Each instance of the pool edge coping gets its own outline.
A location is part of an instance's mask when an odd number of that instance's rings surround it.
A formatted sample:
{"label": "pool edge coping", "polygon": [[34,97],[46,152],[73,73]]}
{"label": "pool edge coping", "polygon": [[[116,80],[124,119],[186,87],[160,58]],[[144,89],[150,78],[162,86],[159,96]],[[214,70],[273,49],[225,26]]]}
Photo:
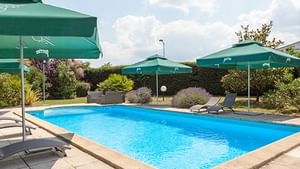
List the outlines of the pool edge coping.
{"label": "pool edge coping", "polygon": [[[257,169],[262,167],[280,156],[297,147],[300,146],[300,131],[291,135],[285,137],[276,141],[261,147],[232,159],[224,162],[218,165],[213,167],[213,169]],[[179,109],[173,110],[156,107],[146,106],[141,105],[137,104],[123,104],[123,105],[154,109],[167,111],[169,112],[180,113],[198,116],[217,117],[219,115],[211,114],[191,113],[183,109]],[[285,125],[290,126],[299,127],[300,125],[281,122],[268,121],[264,120],[250,119],[246,119],[235,117],[230,117],[220,116],[221,118],[228,119],[247,121],[249,121],[279,125]]]}
{"label": "pool edge coping", "polygon": [[213,167],[213,169],[257,169],[262,167],[280,156],[297,147],[300,146],[300,131],[289,136],[285,137],[281,139],[264,146],[254,150],[242,155]]}
{"label": "pool edge coping", "polygon": [[[155,167],[121,153],[116,151],[101,144],[96,143],[90,140],[67,130],[45,121],[37,118],[33,116],[26,112],[26,120],[43,129],[61,139],[69,143],[80,150],[111,166],[117,169],[155,169]],[[15,110],[11,111],[16,115],[21,117],[21,112]],[[66,107],[64,106],[50,106],[46,108],[61,107]],[[96,106],[91,104],[90,106]],[[38,110],[46,109],[44,108]],[[100,106],[102,105],[97,105]]]}
{"label": "pool edge coping", "polygon": [[[287,152],[295,148],[300,145],[300,132],[298,132],[286,137],[254,150],[230,160],[224,162],[212,168],[215,169],[256,169],[262,167],[273,160]],[[144,165],[151,168],[155,168],[135,159],[134,159],[116,151],[106,147],[102,145],[91,141],[73,133],[69,132],[65,129],[63,129],[52,124],[32,116],[27,113],[28,117],[34,119],[33,121],[25,119],[33,123],[51,133],[69,142],[76,147],[85,152],[106,163],[113,167],[122,168],[124,167],[111,163],[111,158],[108,159],[101,156],[99,158],[93,151],[95,150],[90,151],[86,150],[87,147],[80,146],[75,143],[72,144],[72,139],[71,141],[67,138],[62,137],[61,135],[66,133],[70,134],[74,134],[73,137],[75,137],[84,143],[87,141],[93,144],[97,147],[105,148],[105,151],[108,150],[113,153],[118,153],[118,155],[128,158]],[[50,108],[62,107],[79,106],[104,106],[97,104],[73,104],[71,105],[61,105],[53,106],[35,107],[34,110],[30,110],[28,111],[42,110]],[[51,127],[55,127],[60,133],[55,133],[43,126],[36,124],[34,120],[44,124],[52,129]],[[265,122],[268,123],[285,125],[298,126],[292,124],[271,122],[256,120],[248,120],[251,121]],[[111,104],[115,105],[135,106],[145,108],[150,108],[152,107],[133,104]],[[166,111],[178,113],[190,114],[190,113],[178,110],[165,110]],[[136,166],[129,165],[125,162],[127,168],[133,169]],[[240,119],[238,118],[224,117],[231,119]],[[19,116],[21,115],[19,111],[18,113],[14,112]],[[164,110],[160,108],[152,108],[155,109]],[[118,164],[120,159],[116,160]],[[240,120],[245,120],[244,118]],[[99,154],[104,154],[103,152]]]}

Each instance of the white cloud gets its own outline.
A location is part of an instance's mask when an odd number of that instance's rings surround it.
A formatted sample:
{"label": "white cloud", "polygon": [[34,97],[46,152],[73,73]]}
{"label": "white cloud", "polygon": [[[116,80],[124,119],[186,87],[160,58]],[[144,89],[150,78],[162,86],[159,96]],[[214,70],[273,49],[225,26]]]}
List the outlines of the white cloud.
{"label": "white cloud", "polygon": [[248,24],[252,27],[255,28],[260,26],[261,24],[269,22],[270,20],[274,21],[274,25],[272,31],[272,36],[275,36],[277,38],[282,39],[287,43],[295,42],[295,41],[299,40],[300,34],[300,1],[298,0],[288,0],[284,1],[280,0],[273,0],[271,4],[268,9],[263,11],[259,10],[254,10],[246,14],[243,14],[238,17],[238,23],[241,24]]}
{"label": "white cloud", "polygon": [[156,5],[165,8],[174,8],[182,11],[186,13],[188,13],[191,7],[192,8],[197,8],[204,12],[209,12],[207,13],[211,14],[214,12],[216,5],[216,0],[148,0],[149,4]]}
{"label": "white cloud", "polygon": [[271,37],[275,37],[283,40],[286,44],[300,40],[300,8],[299,1],[291,0],[287,1],[273,0],[269,7],[265,10],[254,10],[239,16],[236,23],[231,25],[218,21],[207,23],[203,23],[192,20],[177,20],[164,23],[153,16],[125,16],[117,19],[113,27],[116,38],[116,42],[109,41],[105,41],[101,43],[104,53],[104,58],[92,64],[94,66],[98,66],[110,62],[115,65],[124,64],[130,64],[145,58],[156,53],[162,53],[161,46],[158,40],[163,38],[166,43],[166,56],[171,59],[177,61],[193,61],[197,58],[230,46],[237,41],[235,34],[241,24],[249,24],[253,28],[257,28],[262,24],[274,20],[274,25]]}
{"label": "white cloud", "polygon": [[236,41],[234,33],[231,27],[220,22],[216,22],[204,24],[194,21],[179,20],[167,23],[163,23],[153,16],[147,16],[143,17],[139,16],[126,16],[118,19],[113,26],[116,36],[116,43],[104,41],[102,45],[104,53],[104,57],[100,62],[92,64],[95,65],[93,66],[109,62],[115,65],[122,64],[130,64],[145,58],[156,53],[162,54],[161,44],[159,43],[159,39],[164,39],[166,46],[166,54],[168,58],[179,61],[193,61],[200,56],[229,45]]}

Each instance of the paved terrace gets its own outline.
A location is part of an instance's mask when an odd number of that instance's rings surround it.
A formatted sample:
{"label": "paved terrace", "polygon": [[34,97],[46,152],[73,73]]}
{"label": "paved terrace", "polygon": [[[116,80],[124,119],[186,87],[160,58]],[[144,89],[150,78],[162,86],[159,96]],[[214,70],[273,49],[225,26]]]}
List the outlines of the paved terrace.
{"label": "paved terrace", "polygon": [[[101,161],[89,155],[70,145],[71,149],[66,151],[68,157],[60,157],[57,153],[53,152],[46,152],[27,155],[26,156],[22,153],[20,153],[3,160],[0,160],[0,168],[3,169],[113,169],[113,168]],[[21,141],[22,139],[21,134],[22,128],[11,128],[9,129],[0,129],[0,147],[16,142]],[[36,127],[38,129],[32,131],[32,135],[26,136],[29,138],[54,138],[56,137],[40,128]],[[1,110],[0,112],[0,116],[4,115],[5,116],[14,117],[18,117],[10,112],[6,112]],[[1,123],[5,123],[3,120]]]}
{"label": "paved terrace", "polygon": [[[112,169],[112,167],[80,150],[75,147],[71,146],[71,150],[67,150],[68,156],[63,158],[59,157],[56,153],[52,152],[48,152],[24,156],[24,154],[18,154],[7,159],[0,161],[0,169],[82,169],[86,168],[91,169]],[[283,154],[269,162],[264,166],[260,169],[300,169],[300,146],[299,146]],[[243,115],[235,114],[230,112],[218,115],[211,115],[214,116],[222,116],[243,119],[257,120],[290,124],[300,125],[300,118],[295,118],[286,116],[278,115]],[[0,147],[10,144],[17,141],[21,140],[21,128],[13,128],[11,129],[0,129]],[[32,130],[33,134],[27,137],[30,138],[35,138],[48,137],[55,138],[55,136],[40,128],[35,129],[37,130]],[[179,109],[173,108],[166,106],[156,106],[158,107],[151,106],[152,108],[156,108],[175,111],[190,113],[188,109]],[[5,116],[18,117],[12,113],[0,109],[0,116],[5,115]],[[236,168],[246,169],[241,166],[237,165]],[[300,139],[299,142],[300,145]]]}

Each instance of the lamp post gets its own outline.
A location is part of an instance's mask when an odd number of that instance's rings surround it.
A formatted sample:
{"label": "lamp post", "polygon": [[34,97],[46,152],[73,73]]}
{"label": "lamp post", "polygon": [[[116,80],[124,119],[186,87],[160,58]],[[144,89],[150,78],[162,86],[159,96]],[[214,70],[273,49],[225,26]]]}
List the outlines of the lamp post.
{"label": "lamp post", "polygon": [[165,58],[165,43],[163,39],[160,39],[159,42],[162,43],[163,47],[163,55]]}
{"label": "lamp post", "polygon": [[43,68],[43,104],[45,104],[45,68],[46,60],[43,60],[43,66],[42,64]]}
{"label": "lamp post", "polygon": [[[43,60],[42,66],[43,72],[43,104],[45,104],[45,68],[46,60]],[[48,59],[49,55],[49,50],[45,49],[38,49],[40,50],[36,50],[36,54],[45,54]]]}
{"label": "lamp post", "polygon": [[163,92],[163,103],[164,101],[165,92],[167,91],[167,87],[163,85],[162,87],[161,85],[161,89],[160,87],[162,94]]}

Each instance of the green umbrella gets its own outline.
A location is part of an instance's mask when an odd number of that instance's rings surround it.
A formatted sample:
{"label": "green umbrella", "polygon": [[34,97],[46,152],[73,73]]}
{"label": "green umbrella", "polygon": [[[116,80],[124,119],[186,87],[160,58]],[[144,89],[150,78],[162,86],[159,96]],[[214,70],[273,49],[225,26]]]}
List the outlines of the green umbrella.
{"label": "green umbrella", "polygon": [[246,40],[236,44],[231,47],[209,55],[201,58],[197,59],[197,65],[200,67],[218,68],[229,69],[233,69],[248,70],[248,111],[250,111],[250,70],[253,69],[268,68],[291,67],[296,67],[300,66],[300,59],[285,53],[271,48],[265,47],[260,42],[250,40]]}
{"label": "green umbrella", "polygon": [[[23,36],[24,54],[24,58],[36,58],[43,59],[48,57],[55,58],[62,58],[60,59],[69,58],[77,58],[94,59],[99,58],[99,54],[101,53],[101,48],[98,42],[97,36],[97,32],[94,32],[93,36],[89,37],[67,37],[55,36],[57,37],[51,36]],[[19,42],[19,36],[12,36],[0,35],[0,59],[5,58],[19,58],[20,53]]]}
{"label": "green umbrella", "polygon": [[122,73],[125,74],[137,74],[156,75],[156,94],[158,100],[158,75],[174,74],[185,73],[192,73],[192,68],[188,66],[169,60],[166,58],[157,54],[156,54],[152,56],[151,56],[144,60],[128,66],[122,68]]}
{"label": "green umbrella", "polygon": [[[20,61],[19,61],[16,59],[1,59],[0,62],[0,72],[14,73],[19,72],[20,72],[21,68],[20,67]],[[25,64],[24,69],[24,71],[27,72],[31,71],[30,70]]]}
{"label": "green umbrella", "polygon": [[41,0],[0,0],[0,17],[1,21],[0,34],[5,35],[11,35],[34,36],[32,35],[41,36],[73,36],[90,37],[94,32],[94,28],[96,28],[97,22],[96,23],[97,18],[69,10],[45,4],[43,4]]}
{"label": "green umbrella", "polygon": [[[24,53],[26,58],[43,58],[47,57],[62,58],[98,58],[101,49],[97,46],[97,18],[66,9],[43,4],[41,0],[0,0],[0,34],[7,42],[2,42],[3,47],[0,59],[14,58],[20,54],[21,72],[22,113],[23,139],[24,141],[26,137],[25,126],[25,108],[24,85]],[[35,41],[39,41],[40,45],[39,47]],[[5,46],[7,43],[13,46]],[[19,37],[19,41],[15,40]],[[19,53],[15,51],[19,49]]]}

